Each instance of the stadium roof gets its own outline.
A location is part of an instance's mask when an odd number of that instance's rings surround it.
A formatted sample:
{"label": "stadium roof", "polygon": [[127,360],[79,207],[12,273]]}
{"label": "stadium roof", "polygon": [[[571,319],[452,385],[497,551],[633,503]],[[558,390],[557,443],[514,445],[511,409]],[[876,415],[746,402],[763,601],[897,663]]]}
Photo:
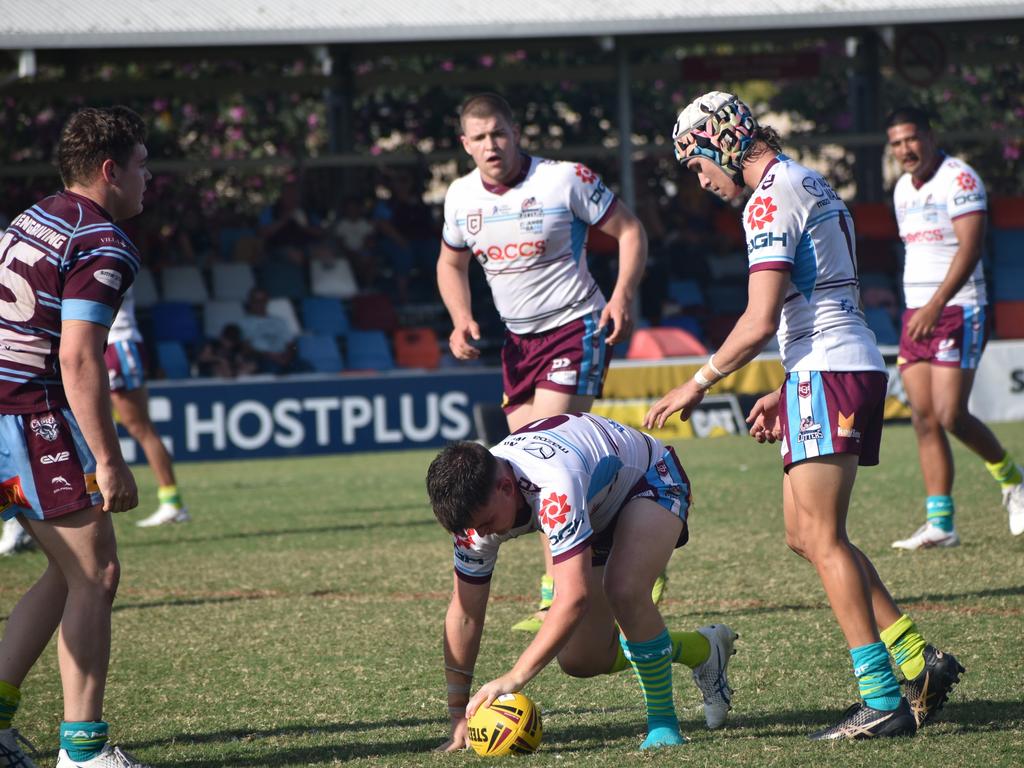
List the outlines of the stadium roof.
{"label": "stadium roof", "polygon": [[965,22],[1024,18],[1024,3],[999,0],[769,0],[688,3],[665,0],[509,0],[501,4],[476,0],[341,0],[81,0],[72,4],[64,0],[4,0],[0,28],[0,49],[66,49],[334,43],[359,43],[652,34],[799,28],[824,28]]}

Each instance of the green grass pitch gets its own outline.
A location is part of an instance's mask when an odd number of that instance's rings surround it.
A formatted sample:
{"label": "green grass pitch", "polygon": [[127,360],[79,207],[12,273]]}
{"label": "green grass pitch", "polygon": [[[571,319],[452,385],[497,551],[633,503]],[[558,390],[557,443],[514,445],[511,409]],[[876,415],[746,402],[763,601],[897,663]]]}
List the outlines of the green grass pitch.
{"label": "green grass pitch", "polygon": [[[451,545],[426,506],[423,477],[433,451],[180,466],[179,481],[195,519],[188,525],[142,530],[134,526],[156,498],[152,476],[146,467],[137,471],[144,505],[116,519],[123,571],[114,617],[114,642],[105,711],[115,740],[155,766],[462,766],[481,760],[470,753],[443,755],[430,752],[448,733],[439,638],[451,583]],[[644,723],[637,684],[630,674],[579,681],[562,675],[553,664],[526,688],[544,714],[545,737],[539,753],[519,760],[525,765],[848,766],[1016,766],[1024,763],[1024,538],[1010,537],[997,489],[980,462],[956,444],[958,525],[965,544],[950,550],[900,554],[888,545],[911,532],[922,519],[923,497],[913,434],[907,425],[887,427],[881,467],[862,470],[852,505],[849,530],[930,641],[957,654],[968,672],[939,718],[914,739],[829,746],[807,742],[805,734],[833,721],[856,696],[848,654],[813,570],[785,548],[780,503],[779,450],[737,436],[676,445],[695,490],[690,544],[673,556],[663,611],[670,628],[689,628],[724,621],[741,633],[731,670],[735,707],[726,729],[705,731],[699,696],[685,669],[675,668],[676,701],[688,745],[652,755],[637,753]],[[533,607],[540,570],[540,549],[532,539],[507,544],[497,568],[476,683],[503,672],[529,638],[507,629]],[[39,765],[53,765],[62,706],[53,642],[23,685],[23,701],[15,725],[40,748]],[[0,560],[0,614],[5,616],[43,568],[43,556],[30,553]],[[995,430],[1017,456],[1024,456],[1024,423],[996,425]]]}

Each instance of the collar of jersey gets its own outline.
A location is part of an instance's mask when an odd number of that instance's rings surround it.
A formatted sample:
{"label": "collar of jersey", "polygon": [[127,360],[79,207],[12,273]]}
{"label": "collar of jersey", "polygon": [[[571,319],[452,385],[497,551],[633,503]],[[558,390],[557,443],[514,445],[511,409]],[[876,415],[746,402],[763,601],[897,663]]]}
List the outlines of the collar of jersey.
{"label": "collar of jersey", "polygon": [[527,176],[532,164],[532,158],[525,153],[521,153],[521,167],[519,172],[509,185],[495,185],[489,184],[481,179],[481,183],[487,191],[493,194],[502,195],[511,189],[519,185]]}

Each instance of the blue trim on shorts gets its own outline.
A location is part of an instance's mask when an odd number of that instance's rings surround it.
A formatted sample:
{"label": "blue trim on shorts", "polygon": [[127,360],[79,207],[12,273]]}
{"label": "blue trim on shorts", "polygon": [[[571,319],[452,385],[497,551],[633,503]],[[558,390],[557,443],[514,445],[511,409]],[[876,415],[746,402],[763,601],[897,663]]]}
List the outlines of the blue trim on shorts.
{"label": "blue trim on shorts", "polygon": [[144,382],[141,357],[137,344],[131,341],[120,341],[114,343],[120,366],[122,385],[121,389],[129,391],[141,388]]}
{"label": "blue trim on shorts", "polygon": [[791,460],[793,462],[805,459],[806,453],[803,443],[798,440],[800,421],[800,413],[798,395],[799,377],[797,372],[787,374],[785,390],[787,422],[786,427],[786,438]]}
{"label": "blue trim on shorts", "polygon": [[[976,369],[980,363],[981,352],[984,339],[986,318],[984,307],[976,306],[961,306],[962,314],[963,336],[963,348],[961,352],[961,369]],[[977,322],[977,332],[973,329]]]}
{"label": "blue trim on shorts", "polygon": [[820,372],[814,370],[811,374],[812,404],[812,414],[821,426],[822,436],[817,442],[819,456],[834,454],[834,448],[832,438],[832,429],[824,383]]}

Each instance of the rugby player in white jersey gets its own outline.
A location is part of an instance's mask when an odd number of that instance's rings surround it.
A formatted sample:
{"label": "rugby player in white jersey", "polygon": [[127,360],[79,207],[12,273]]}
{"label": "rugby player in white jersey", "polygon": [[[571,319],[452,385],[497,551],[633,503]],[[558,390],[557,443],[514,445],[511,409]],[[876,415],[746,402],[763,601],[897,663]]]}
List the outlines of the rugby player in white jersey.
{"label": "rugby player in white jersey", "polygon": [[157,481],[158,508],[152,513],[136,523],[141,528],[189,521],[190,516],[182,501],[175,479],[172,460],[149,416],[148,393],[145,384],[145,354],[135,316],[134,290],[129,289],[109,331],[104,357],[108,372],[112,403],[118,419],[141,447]]}
{"label": "rugby player in white jersey", "polygon": [[[672,448],[643,433],[599,416],[582,413],[554,416],[526,425],[489,451],[475,442],[454,443],[440,452],[428,470],[427,487],[436,519],[454,536],[454,588],[444,625],[444,660],[450,716],[450,737],[440,748],[451,751],[467,746],[467,717],[502,694],[521,690],[554,658],[570,676],[585,677],[614,673],[632,666],[639,681],[647,713],[647,734],[640,749],[659,748],[684,743],[673,703],[672,662],[689,666],[703,698],[707,727],[722,727],[730,707],[727,667],[737,635],[725,624],[710,625],[693,632],[669,632],[652,598],[652,586],[676,548],[687,543],[691,485]],[[540,630],[509,671],[469,695],[483,630],[491,578],[502,542],[538,530],[550,542],[556,588],[552,605]]]}
{"label": "rugby player in white jersey", "polygon": [[910,537],[893,542],[892,547],[911,550],[959,545],[960,539],[955,527],[953,497],[954,463],[947,431],[982,459],[993,478],[1000,483],[1012,535],[1024,534],[1024,478],[1021,470],[990,429],[967,409],[976,370],[987,339],[986,288],[981,262],[987,204],[985,187],[979,175],[967,164],[939,150],[926,112],[909,106],[893,112],[886,121],[889,148],[905,172],[895,186],[894,201],[900,236],[905,246],[904,287],[905,302],[898,365],[912,412],[926,494],[926,521]]}
{"label": "rugby player in white jersey", "polygon": [[[565,412],[589,411],[595,398],[600,396],[613,345],[628,338],[633,328],[632,303],[647,260],[647,236],[641,223],[592,170],[579,163],[551,161],[525,154],[519,147],[520,134],[507,101],[495,94],[486,93],[468,97],[460,110],[461,142],[476,169],[452,183],[446,196],[443,234],[437,270],[439,290],[454,327],[449,339],[451,353],[458,359],[474,359],[481,353],[472,343],[480,338],[480,329],[472,314],[469,277],[470,262],[475,259],[484,271],[496,308],[507,329],[502,354],[503,404],[510,432],[538,418]],[[618,277],[611,297],[606,301],[588,268],[586,252],[587,231],[592,225],[618,241]],[[541,612],[514,627],[535,632],[551,599],[550,554],[545,549],[546,575],[541,590]]]}
{"label": "rugby player in white jersey", "polygon": [[[749,259],[748,305],[728,337],[695,376],[655,403],[645,418],[646,426],[661,426],[677,410],[685,420],[714,383],[747,364],[776,333],[786,377],[781,389],[758,400],[748,417],[752,436],[760,442],[781,440],[783,460],[783,508],[788,546],[815,566],[849,648],[862,699],[843,714],[839,723],[811,734],[812,739],[866,738],[911,734],[942,705],[962,669],[954,658],[927,645],[911,620],[900,612],[869,560],[846,536],[846,516],[858,465],[877,465],[887,378],[885,366],[860,308],[853,222],[847,209],[822,176],[782,155],[778,133],[758,124],[747,105],[733,95],[715,91],[697,98],[679,114],[673,134],[678,161],[696,175],[701,187],[729,202],[738,199],[748,187],[753,191],[742,213]],[[893,672],[887,648],[907,679],[905,699]]]}
{"label": "rugby player in white jersey", "polygon": [[104,694],[110,657],[112,605],[121,575],[111,514],[136,507],[137,487],[122,454],[111,414],[107,372],[102,358],[109,326],[139,267],[139,252],[115,222],[139,214],[150,173],[146,167],[145,126],[139,115],[124,107],[79,110],[65,124],[57,149],[58,167],[66,188],[15,217],[0,243],[0,279],[10,297],[0,301],[0,356],[5,373],[0,383],[0,507],[6,520],[17,515],[47,558],[46,570],[10,612],[0,644],[0,768],[34,768],[10,723],[21,698],[20,686],[58,628],[57,655],[64,696],[57,768],[144,768],[137,760],[108,742],[108,725],[103,719]]}

